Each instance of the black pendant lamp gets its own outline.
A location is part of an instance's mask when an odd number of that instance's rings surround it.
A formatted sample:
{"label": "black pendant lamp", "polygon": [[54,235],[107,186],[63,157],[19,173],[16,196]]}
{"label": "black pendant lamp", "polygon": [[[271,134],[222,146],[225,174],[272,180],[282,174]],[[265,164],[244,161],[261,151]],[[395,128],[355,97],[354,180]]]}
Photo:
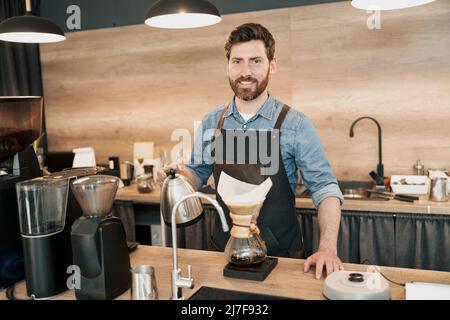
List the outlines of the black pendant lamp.
{"label": "black pendant lamp", "polygon": [[159,28],[180,29],[201,27],[208,26],[221,22],[221,17],[219,12],[215,6],[206,0],[160,0],[153,5],[146,16],[145,24],[150,26]]}
{"label": "black pendant lamp", "polygon": [[31,7],[31,0],[26,0],[26,15],[13,17],[7,19],[0,23],[0,40],[11,42],[28,43],[46,43],[57,42],[65,40],[66,38],[60,27],[48,19],[31,15],[32,10]]}

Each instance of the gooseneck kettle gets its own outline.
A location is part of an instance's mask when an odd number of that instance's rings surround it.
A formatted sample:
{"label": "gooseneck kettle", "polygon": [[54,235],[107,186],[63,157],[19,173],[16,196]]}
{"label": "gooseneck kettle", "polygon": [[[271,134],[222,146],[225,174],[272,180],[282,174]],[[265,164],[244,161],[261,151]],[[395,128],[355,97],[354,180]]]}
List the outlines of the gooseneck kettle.
{"label": "gooseneck kettle", "polygon": [[[167,177],[164,181],[161,192],[161,213],[166,224],[171,225],[171,216],[172,210],[177,201],[187,195],[195,193],[197,190],[187,177],[176,173],[175,169],[171,169],[166,172]],[[179,207],[176,216],[176,225],[186,226],[195,222],[200,218],[203,211],[201,200],[196,197],[185,200]]]}

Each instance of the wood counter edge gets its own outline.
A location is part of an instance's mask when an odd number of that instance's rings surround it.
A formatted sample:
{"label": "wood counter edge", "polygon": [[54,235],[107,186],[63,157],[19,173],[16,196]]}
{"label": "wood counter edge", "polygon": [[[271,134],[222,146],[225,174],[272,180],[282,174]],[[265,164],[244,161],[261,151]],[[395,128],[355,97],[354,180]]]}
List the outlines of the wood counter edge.
{"label": "wood counter edge", "polygon": [[[193,269],[193,276],[195,285],[193,289],[183,289],[183,294],[187,298],[196,292],[200,287],[204,286],[255,293],[268,294],[275,296],[308,300],[324,300],[323,292],[324,276],[316,281],[314,269],[306,273],[303,272],[304,259],[279,258],[278,265],[263,282],[229,278],[223,277],[223,268],[227,262],[223,253],[188,249],[178,249],[179,266],[185,277],[187,272],[187,264],[191,264]],[[159,300],[169,300],[171,287],[172,253],[172,248],[145,246],[140,245],[130,256],[131,266],[143,265],[150,265],[154,267],[157,285]],[[416,281],[450,284],[450,272],[389,267],[380,267],[382,273],[394,281],[402,283]],[[390,283],[392,300],[405,299],[404,287]],[[26,290],[25,281],[21,281],[16,286],[16,298],[26,298]],[[74,290],[68,290],[53,298],[55,300],[75,300]],[[366,271],[369,265],[348,264],[344,264],[346,270]],[[116,299],[121,300],[130,300],[130,294],[129,289]],[[4,290],[0,294],[0,299],[6,299]]]}
{"label": "wood counter edge", "polygon": [[[356,200],[346,199],[341,210],[356,211],[375,212],[398,213],[434,214],[441,215],[450,215],[450,202],[441,202],[441,203],[422,200],[416,201],[413,203],[409,203],[396,200],[379,201],[363,200]],[[160,205],[160,190],[156,189],[150,193],[139,193],[135,184],[119,189],[116,196],[116,201],[131,201],[135,203]],[[315,208],[311,199],[309,198],[302,198],[296,197],[296,208],[302,208],[313,209]],[[214,199],[216,195],[212,194],[205,194]],[[208,204],[208,201],[202,200],[203,204]]]}

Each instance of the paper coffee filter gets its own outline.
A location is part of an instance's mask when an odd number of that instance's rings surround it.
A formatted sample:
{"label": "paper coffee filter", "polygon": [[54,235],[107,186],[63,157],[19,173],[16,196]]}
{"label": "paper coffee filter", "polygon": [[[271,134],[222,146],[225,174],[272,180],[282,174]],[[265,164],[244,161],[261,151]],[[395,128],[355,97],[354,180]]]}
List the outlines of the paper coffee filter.
{"label": "paper coffee filter", "polygon": [[234,178],[222,171],[220,176],[218,185],[217,189],[218,193],[227,206],[234,205],[240,205],[238,206],[247,205],[245,206],[261,203],[264,201],[267,194],[270,190],[272,186],[272,182],[270,178],[267,178],[265,181],[258,185],[252,184],[247,183]]}

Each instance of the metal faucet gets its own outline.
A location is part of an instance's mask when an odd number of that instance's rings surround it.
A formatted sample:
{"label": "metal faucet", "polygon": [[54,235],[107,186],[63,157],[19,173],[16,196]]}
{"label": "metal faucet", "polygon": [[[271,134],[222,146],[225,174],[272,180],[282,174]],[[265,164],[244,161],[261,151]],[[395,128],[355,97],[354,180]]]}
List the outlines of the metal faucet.
{"label": "metal faucet", "polygon": [[350,128],[350,132],[349,134],[350,138],[354,138],[354,127],[358,121],[362,120],[363,119],[367,119],[371,120],[377,125],[378,131],[378,151],[379,161],[377,167],[377,174],[382,180],[384,176],[384,170],[382,162],[382,136],[381,127],[378,121],[371,117],[365,116],[357,119],[353,122]]}
{"label": "metal faucet", "polygon": [[181,270],[178,266],[177,251],[176,222],[176,215],[178,208],[182,202],[190,198],[201,198],[207,200],[216,208],[221,220],[223,232],[227,232],[229,229],[223,210],[217,201],[199,192],[194,192],[196,193],[189,194],[181,198],[174,206],[172,212],[171,218],[171,222],[173,257],[172,284],[172,300],[184,300],[182,293],[182,288],[188,288],[192,289],[194,286],[194,281],[192,277],[192,266],[188,264],[188,278],[181,277]]}

